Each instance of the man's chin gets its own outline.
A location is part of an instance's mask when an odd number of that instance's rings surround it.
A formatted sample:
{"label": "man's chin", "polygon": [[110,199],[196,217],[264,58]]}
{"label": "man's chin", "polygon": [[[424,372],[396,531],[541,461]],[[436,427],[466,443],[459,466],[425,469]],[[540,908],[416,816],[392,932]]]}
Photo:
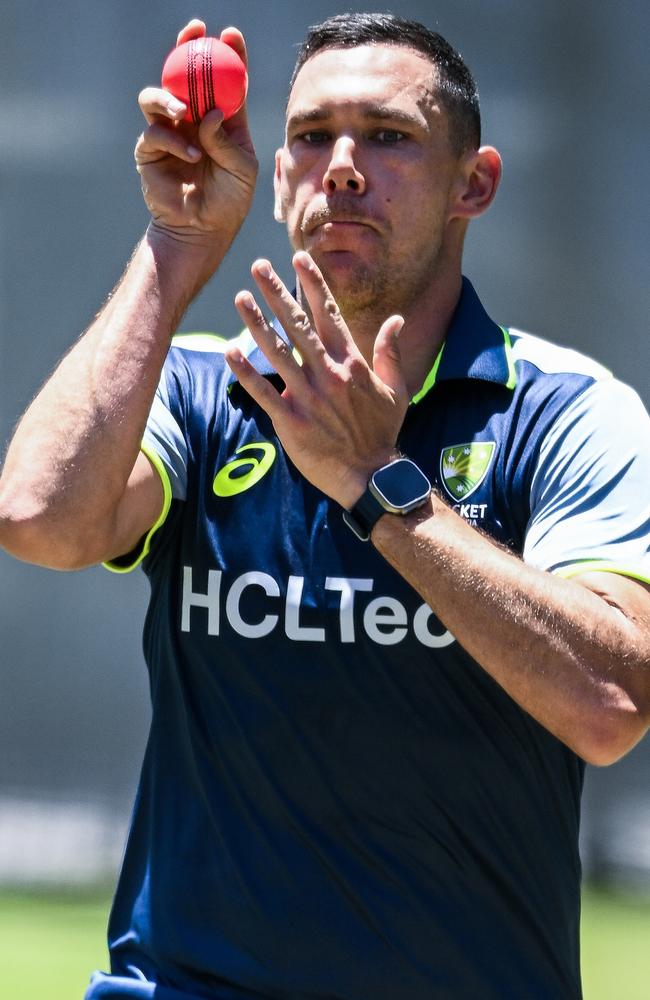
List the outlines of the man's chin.
{"label": "man's chin", "polygon": [[366,308],[376,302],[379,289],[385,286],[378,268],[370,266],[357,255],[349,251],[339,250],[311,254],[321,271],[328,286],[343,313],[348,308],[355,310]]}

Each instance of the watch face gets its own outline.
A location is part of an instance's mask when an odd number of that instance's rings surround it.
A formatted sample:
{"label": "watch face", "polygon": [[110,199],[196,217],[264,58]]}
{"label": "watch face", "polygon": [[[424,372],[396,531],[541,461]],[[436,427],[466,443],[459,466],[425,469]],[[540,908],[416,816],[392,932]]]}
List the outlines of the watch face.
{"label": "watch face", "polygon": [[431,491],[431,485],[428,479],[412,461],[404,458],[399,459],[380,469],[372,475],[371,484],[378,495],[378,499],[397,511],[408,510],[421,504],[429,495]]}

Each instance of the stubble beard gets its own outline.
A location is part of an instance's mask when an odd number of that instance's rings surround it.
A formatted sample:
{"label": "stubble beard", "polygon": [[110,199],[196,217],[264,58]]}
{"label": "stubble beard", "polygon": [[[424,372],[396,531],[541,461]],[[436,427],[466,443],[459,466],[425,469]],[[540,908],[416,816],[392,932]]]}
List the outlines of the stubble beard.
{"label": "stubble beard", "polygon": [[433,219],[430,232],[434,238],[424,249],[414,251],[409,241],[405,240],[405,245],[394,244],[395,233],[388,227],[385,219],[374,217],[368,208],[359,206],[357,197],[342,193],[326,203],[313,205],[299,220],[300,239],[292,240],[295,249],[305,246],[309,236],[320,225],[335,221],[357,222],[371,225],[375,223],[383,234],[383,249],[377,246],[369,259],[350,251],[345,254],[344,263],[340,256],[344,251],[319,250],[318,244],[310,251],[347,322],[363,321],[367,325],[373,317],[379,319],[379,324],[392,313],[403,313],[429,283],[435,271],[442,244],[441,229]]}
{"label": "stubble beard", "polygon": [[340,269],[328,267],[327,253],[317,262],[330,289],[343,315],[350,320],[382,308],[390,298],[391,281],[388,267],[383,263],[378,267],[373,267],[364,262],[357,261],[351,265],[347,273],[341,274]]}
{"label": "stubble beard", "polygon": [[386,318],[394,314],[405,315],[411,311],[433,280],[441,265],[442,251],[442,239],[430,247],[425,258],[396,262],[388,256],[372,264],[357,259],[343,275],[338,268],[329,268],[326,253],[317,262],[346,322],[351,325],[358,323],[374,325],[377,330]]}

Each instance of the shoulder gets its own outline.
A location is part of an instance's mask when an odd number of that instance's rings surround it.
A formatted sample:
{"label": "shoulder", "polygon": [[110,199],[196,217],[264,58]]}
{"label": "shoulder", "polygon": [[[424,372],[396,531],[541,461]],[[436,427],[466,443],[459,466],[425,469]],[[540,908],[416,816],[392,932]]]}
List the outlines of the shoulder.
{"label": "shoulder", "polygon": [[599,362],[575,349],[562,346],[540,337],[515,329],[508,329],[510,366],[515,375],[514,382],[513,414],[531,444],[535,441],[538,447],[546,436],[557,423],[575,416],[579,412],[583,417],[589,408],[601,419],[611,400],[633,391],[614,378],[613,374]]}
{"label": "shoulder", "polygon": [[185,332],[174,334],[164,366],[161,381],[161,393],[166,403],[176,400],[188,399],[194,406],[203,398],[208,397],[212,399],[228,392],[233,376],[225,358],[226,349],[236,344],[245,356],[250,355],[256,346],[248,331],[244,331],[238,337],[228,339],[209,332]]}
{"label": "shoulder", "polygon": [[546,393],[560,398],[563,423],[570,423],[578,417],[585,419],[591,417],[610,426],[612,414],[616,414],[619,425],[630,420],[646,423],[647,415],[644,405],[634,389],[616,378],[611,371],[592,358],[574,349],[562,346],[526,332],[509,329],[511,358],[523,387],[532,383]]}
{"label": "shoulder", "polygon": [[511,356],[513,362],[518,369],[531,368],[531,376],[574,376],[585,383],[611,380],[613,376],[611,372],[598,362],[574,349],[562,346],[545,339],[510,327],[509,332]]}
{"label": "shoulder", "polygon": [[236,344],[245,356],[251,353],[255,348],[255,344],[249,332],[246,330],[234,338],[226,338],[211,332],[180,332],[175,334],[171,341],[167,362],[170,365],[200,370],[206,367],[213,371],[221,369],[229,369],[224,356],[227,349]]}

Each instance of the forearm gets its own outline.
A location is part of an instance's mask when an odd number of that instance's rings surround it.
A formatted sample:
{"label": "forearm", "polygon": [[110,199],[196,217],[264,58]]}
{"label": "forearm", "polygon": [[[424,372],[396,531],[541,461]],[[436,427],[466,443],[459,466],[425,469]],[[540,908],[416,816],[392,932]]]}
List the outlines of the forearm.
{"label": "forearm", "polygon": [[403,519],[384,515],[373,530],[373,542],[385,558],[414,587],[469,654],[532,716],[587,760],[604,764],[625,752],[642,735],[647,724],[647,676],[649,652],[647,626],[580,584],[534,569],[471,527],[434,495],[431,507]]}
{"label": "forearm", "polygon": [[101,550],[101,533],[110,529],[110,523],[137,456],[144,427],[173,330],[191,298],[213,270],[227,247],[181,243],[169,234],[150,228],[134,255],[119,285],[93,324],[61,362],[21,419],[8,451],[0,485],[0,544],[21,558],[61,566],[91,561],[83,554]]}

